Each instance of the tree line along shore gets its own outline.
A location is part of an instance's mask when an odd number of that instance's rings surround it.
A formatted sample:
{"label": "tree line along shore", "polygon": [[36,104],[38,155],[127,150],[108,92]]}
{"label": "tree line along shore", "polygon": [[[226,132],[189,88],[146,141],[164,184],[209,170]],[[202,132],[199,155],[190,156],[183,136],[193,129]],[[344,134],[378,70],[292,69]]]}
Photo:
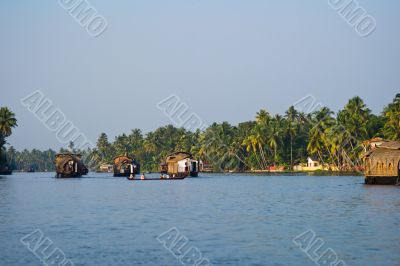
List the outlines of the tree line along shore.
{"label": "tree line along shore", "polygon": [[[234,172],[265,171],[294,171],[296,166],[303,164],[311,157],[328,167],[323,170],[354,171],[362,169],[362,161],[360,157],[364,149],[364,144],[366,140],[376,137],[400,141],[400,93],[378,114],[373,114],[360,97],[352,97],[336,114],[327,107],[323,107],[311,113],[299,112],[293,105],[283,114],[270,114],[267,110],[263,109],[256,113],[254,120],[232,125],[228,122],[214,123],[204,130],[189,131],[184,128],[178,128],[168,125],[144,134],[140,129],[134,129],[129,133],[124,133],[110,140],[104,132],[100,134],[94,148],[83,150],[76,150],[72,142],[58,152],[65,153],[69,152],[81,154],[84,161],[92,170],[97,170],[101,164],[112,163],[114,157],[121,155],[130,155],[140,162],[144,171],[158,171],[160,162],[166,155],[176,151],[186,151],[192,153],[194,157],[211,166],[211,170],[217,172],[230,171]],[[42,151],[37,149],[17,151],[7,139],[17,125],[15,115],[8,107],[0,107],[0,168],[7,166],[16,171],[54,171],[54,158],[57,152],[51,149]]]}

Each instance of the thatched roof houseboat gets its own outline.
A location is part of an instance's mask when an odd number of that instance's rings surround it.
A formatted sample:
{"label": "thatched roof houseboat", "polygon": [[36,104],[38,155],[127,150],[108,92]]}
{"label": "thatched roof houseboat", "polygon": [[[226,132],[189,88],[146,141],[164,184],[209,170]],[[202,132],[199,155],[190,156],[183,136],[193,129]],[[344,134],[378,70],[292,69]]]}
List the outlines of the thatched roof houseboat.
{"label": "thatched roof houseboat", "polygon": [[113,171],[113,165],[111,164],[104,163],[100,165],[99,168],[98,172],[107,173],[112,173]]}
{"label": "thatched roof houseboat", "polygon": [[196,177],[198,176],[199,167],[198,166],[199,164],[197,160],[194,160],[192,154],[185,152],[179,151],[181,152],[175,152],[171,154],[166,157],[165,161],[160,164],[161,173],[167,174],[171,177],[185,177],[189,176]]}
{"label": "thatched roof houseboat", "polygon": [[10,175],[12,174],[12,170],[10,166],[7,164],[5,164],[1,165],[0,163],[0,175]]}
{"label": "thatched roof houseboat", "polygon": [[140,165],[132,158],[128,156],[118,156],[114,158],[113,167],[114,176],[117,177],[124,176],[122,177],[127,177],[131,176],[132,177],[136,175],[134,174],[140,174]]}
{"label": "thatched roof houseboat", "polygon": [[365,153],[363,154],[363,158],[365,169],[365,184],[400,184],[400,142],[394,141],[387,141],[379,138],[375,138],[365,143]]}
{"label": "thatched roof houseboat", "polygon": [[56,176],[57,177],[79,177],[88,173],[88,170],[81,160],[81,155],[79,154],[74,154],[65,153],[61,154],[57,154],[55,158]]}

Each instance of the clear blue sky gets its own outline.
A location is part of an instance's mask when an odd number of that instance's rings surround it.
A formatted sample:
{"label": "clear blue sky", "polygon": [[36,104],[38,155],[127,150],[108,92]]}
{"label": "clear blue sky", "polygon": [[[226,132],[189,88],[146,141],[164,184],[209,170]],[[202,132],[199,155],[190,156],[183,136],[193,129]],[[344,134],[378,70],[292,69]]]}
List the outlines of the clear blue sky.
{"label": "clear blue sky", "polygon": [[146,132],[171,122],[156,106],[157,102],[173,93],[181,97],[184,102],[207,123],[228,121],[234,124],[252,119],[259,109],[264,108],[273,113],[282,113],[297,100],[310,94],[335,111],[342,107],[351,96],[360,95],[374,112],[378,113],[399,92],[400,46],[400,1],[359,0],[360,4],[377,20],[376,30],[367,38],[360,37],[329,5],[327,0],[284,1],[246,0],[159,0],[123,1],[95,0],[88,1],[108,20],[108,29],[98,38],[92,37],[55,1],[0,1],[0,106],[8,106],[16,113],[19,125],[8,141],[18,149],[29,148],[60,148],[60,143],[20,102],[20,98],[39,88],[83,132],[95,142],[100,132],[106,132],[110,138],[134,128],[141,128]]}

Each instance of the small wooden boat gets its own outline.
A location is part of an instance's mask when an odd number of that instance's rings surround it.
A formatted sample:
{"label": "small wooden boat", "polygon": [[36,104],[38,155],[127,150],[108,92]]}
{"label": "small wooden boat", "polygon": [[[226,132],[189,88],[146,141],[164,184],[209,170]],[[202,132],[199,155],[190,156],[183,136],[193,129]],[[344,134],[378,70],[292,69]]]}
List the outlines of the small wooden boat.
{"label": "small wooden boat", "polygon": [[157,180],[162,181],[179,180],[182,180],[186,178],[187,177],[179,177],[163,178],[144,178],[146,179],[135,178],[127,177],[128,180],[133,181],[153,181]]}

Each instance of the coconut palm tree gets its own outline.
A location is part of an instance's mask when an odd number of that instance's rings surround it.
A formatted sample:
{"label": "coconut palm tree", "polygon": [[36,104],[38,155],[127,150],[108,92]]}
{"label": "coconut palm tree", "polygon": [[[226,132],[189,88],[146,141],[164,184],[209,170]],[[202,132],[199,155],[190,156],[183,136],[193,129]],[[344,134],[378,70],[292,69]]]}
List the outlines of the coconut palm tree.
{"label": "coconut palm tree", "polygon": [[272,150],[274,154],[274,159],[276,163],[277,158],[277,154],[278,146],[281,143],[282,139],[283,119],[280,115],[275,115],[272,119],[270,124],[268,138],[267,142],[271,150]]}
{"label": "coconut palm tree", "polygon": [[297,130],[297,124],[299,116],[299,115],[298,111],[293,107],[295,106],[290,106],[288,110],[285,112],[285,116],[288,122],[287,132],[289,133],[290,137],[290,169],[293,170],[293,139],[296,134]]}
{"label": "coconut palm tree", "polygon": [[6,161],[5,154],[5,152],[3,157],[4,146],[6,143],[6,138],[12,134],[12,129],[17,126],[17,121],[14,113],[10,111],[7,107],[1,107],[0,110],[0,163],[1,165],[2,161]]}
{"label": "coconut palm tree", "polygon": [[396,140],[400,141],[400,93],[396,94],[395,98],[392,100],[394,101],[384,108],[383,115],[384,116],[386,121],[385,122],[383,130],[384,134],[384,135],[387,139]]}
{"label": "coconut palm tree", "polygon": [[15,114],[12,112],[6,107],[1,107],[0,110],[0,133],[5,137],[6,137],[10,136],[12,132],[12,128],[16,127],[17,125],[17,121],[15,117]]}
{"label": "coconut palm tree", "polygon": [[328,148],[328,143],[327,130],[334,125],[335,121],[333,117],[332,118],[333,113],[328,107],[324,107],[317,111],[312,114],[312,127],[309,132],[309,141],[307,146],[307,150],[311,155],[318,154],[319,159],[323,162],[325,157],[323,153],[327,146]]}
{"label": "coconut palm tree", "polygon": [[256,120],[257,124],[261,124],[265,125],[268,124],[268,123],[271,118],[271,116],[268,111],[264,110],[266,109],[262,109],[256,113]]}
{"label": "coconut palm tree", "polygon": [[360,97],[356,96],[356,97],[351,98],[345,106],[343,110],[339,111],[337,117],[338,122],[342,125],[344,129],[352,133],[353,137],[357,139],[364,140],[367,136],[367,124],[369,116],[371,111],[368,109],[363,101]]}

